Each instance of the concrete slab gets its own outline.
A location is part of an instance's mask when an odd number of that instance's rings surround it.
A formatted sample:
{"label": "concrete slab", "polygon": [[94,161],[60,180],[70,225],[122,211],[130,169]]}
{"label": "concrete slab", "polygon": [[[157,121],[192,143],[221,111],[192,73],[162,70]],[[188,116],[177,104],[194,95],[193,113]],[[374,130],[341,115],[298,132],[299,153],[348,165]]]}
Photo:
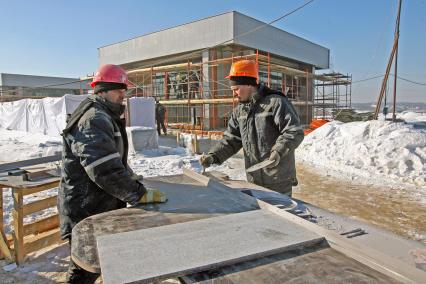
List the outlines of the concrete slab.
{"label": "concrete slab", "polygon": [[133,127],[128,127],[126,128],[129,144],[129,148],[132,152],[145,150],[150,149],[158,149],[158,137],[156,129],[144,127],[135,126]]}
{"label": "concrete slab", "polygon": [[229,189],[216,182],[210,182],[208,186],[202,186],[199,182],[187,177],[164,177],[161,182],[157,177],[156,180],[148,179],[144,180],[144,185],[150,188],[159,189],[165,193],[168,199],[166,203],[142,205],[136,205],[140,208],[151,211],[156,211],[172,213],[183,213],[212,214],[223,213],[221,214],[237,213],[252,210],[259,209],[257,200],[243,193]]}
{"label": "concrete slab", "polygon": [[145,283],[215,268],[282,252],[321,242],[323,238],[316,234],[291,223],[280,217],[270,212],[262,210],[251,211],[189,222],[136,231],[98,237],[97,242],[101,269],[104,283],[129,283],[134,282]]}

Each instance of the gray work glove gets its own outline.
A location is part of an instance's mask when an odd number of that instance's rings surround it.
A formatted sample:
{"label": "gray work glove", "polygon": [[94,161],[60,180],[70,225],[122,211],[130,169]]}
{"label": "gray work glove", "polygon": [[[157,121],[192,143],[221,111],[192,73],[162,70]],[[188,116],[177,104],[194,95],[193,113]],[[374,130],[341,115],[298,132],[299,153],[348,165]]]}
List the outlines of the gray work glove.
{"label": "gray work glove", "polygon": [[214,163],[214,159],[213,155],[207,154],[209,155],[202,155],[200,159],[200,163],[204,168],[208,168],[209,167]]}
{"label": "gray work glove", "polygon": [[273,168],[277,166],[279,164],[280,160],[280,156],[278,152],[274,150],[273,150],[270,155],[269,160],[275,161],[270,165],[265,168]]}
{"label": "gray work glove", "polygon": [[141,175],[135,174],[137,173],[132,172],[130,177],[131,177],[132,180],[137,181],[141,181],[143,180],[143,176]]}

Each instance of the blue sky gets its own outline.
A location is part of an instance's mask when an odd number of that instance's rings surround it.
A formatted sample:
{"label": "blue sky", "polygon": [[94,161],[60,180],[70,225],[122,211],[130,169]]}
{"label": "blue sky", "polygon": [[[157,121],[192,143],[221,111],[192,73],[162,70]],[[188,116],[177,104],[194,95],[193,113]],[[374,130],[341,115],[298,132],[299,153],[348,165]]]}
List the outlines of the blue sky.
{"label": "blue sky", "polygon": [[[0,0],[0,9],[2,13],[0,20],[0,72],[71,77],[83,76],[97,70],[97,48],[101,46],[224,12],[235,10],[263,21],[268,22],[301,5],[304,0],[250,1],[235,0],[197,1],[76,1],[43,0],[37,1],[10,1]],[[392,45],[397,5],[397,0],[315,0],[312,4],[279,22],[275,26],[331,49],[331,67],[335,70],[344,73],[352,73],[354,81],[370,77],[384,73]],[[401,33],[399,49],[398,68],[401,77],[426,84],[426,0],[404,0],[401,15]],[[353,102],[376,101],[382,79],[353,84]],[[426,87],[398,80],[399,101],[426,102]]]}

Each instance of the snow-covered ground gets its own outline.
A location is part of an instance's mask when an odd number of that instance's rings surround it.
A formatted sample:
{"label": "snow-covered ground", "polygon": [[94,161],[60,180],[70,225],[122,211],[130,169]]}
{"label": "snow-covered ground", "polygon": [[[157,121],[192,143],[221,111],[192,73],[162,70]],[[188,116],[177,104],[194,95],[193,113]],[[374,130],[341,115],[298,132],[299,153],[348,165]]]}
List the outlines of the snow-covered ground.
{"label": "snow-covered ground", "polygon": [[[420,193],[413,198],[426,201],[426,170],[425,166],[426,156],[426,128],[417,127],[426,121],[426,113],[405,112],[397,115],[410,123],[394,123],[382,121],[357,122],[344,124],[336,121],[329,123],[307,135],[296,153],[298,160],[312,165],[329,174],[347,178],[360,182],[384,185],[393,185],[398,184],[402,189],[408,186],[419,188],[419,191],[410,191],[406,194]],[[202,170],[198,161],[199,156],[189,154],[186,148],[175,147],[173,139],[169,139],[169,143],[162,143],[159,149],[140,152],[129,155],[129,164],[136,173],[141,174],[145,177],[174,175],[181,174],[185,167],[199,172]],[[50,155],[61,150],[62,137],[0,129],[0,162],[8,162]],[[216,170],[228,174],[231,179],[245,179],[245,174],[242,170],[242,160],[232,158],[219,166],[213,166],[208,170]],[[10,231],[9,226],[13,204],[11,190],[6,190],[4,194],[5,226],[6,232]],[[24,197],[24,203],[47,197],[58,193],[56,189]],[[52,208],[27,217],[25,222],[30,222],[49,215],[56,213],[56,209]]]}
{"label": "snow-covered ground", "polygon": [[0,127],[0,162],[8,162],[17,161],[51,155],[62,150],[62,136],[49,136],[41,134],[28,132],[2,129]]}
{"label": "snow-covered ground", "polygon": [[[426,187],[426,129],[416,127],[410,123],[395,123],[380,120],[375,121],[344,123],[336,121],[330,122],[307,135],[296,152],[297,159],[331,172],[361,181],[384,184],[398,183],[402,186],[412,185]],[[411,119],[415,117],[410,114]]]}
{"label": "snow-covered ground", "polygon": [[408,123],[416,123],[421,122],[426,123],[426,113],[422,112],[405,111],[397,114],[397,118],[403,119],[404,120]]}
{"label": "snow-covered ground", "polygon": [[[420,188],[418,199],[426,200],[426,165],[426,128],[418,127],[418,123],[426,122],[426,113],[403,112],[397,116],[405,119],[410,123],[394,123],[383,121],[354,122],[345,124],[336,121],[331,122],[308,134],[296,152],[297,159],[314,166],[329,174],[354,180],[360,183],[398,186],[403,189],[409,186]],[[157,149],[138,152],[129,156],[129,164],[135,172],[146,177],[182,174],[183,167],[200,172],[202,170],[198,161],[199,156],[189,154],[185,148],[175,146],[172,142],[169,146],[161,146]],[[0,162],[8,162],[50,155],[61,150],[61,137],[0,129]],[[231,159],[219,166],[214,166],[208,169],[227,173],[231,179],[245,180],[245,173],[241,169],[241,161]],[[5,224],[10,224],[13,201],[10,189],[4,191]],[[58,190],[51,190],[24,197],[24,203],[54,195]],[[27,217],[26,221],[33,221],[41,217],[56,213],[56,209],[52,208]]]}
{"label": "snow-covered ground", "polygon": [[[201,172],[202,169],[199,163],[199,156],[195,155],[190,155],[186,149],[181,147],[174,147],[173,143],[168,143],[172,146],[160,146],[158,149],[139,152],[129,155],[129,164],[135,173],[143,175],[145,177],[175,175],[182,174],[183,168],[186,168]],[[19,131],[0,129],[0,162],[10,162],[40,157],[54,154],[62,149],[62,140],[60,136],[49,136]],[[10,188],[3,191],[4,203],[4,221],[6,233],[10,233],[10,224],[12,220],[13,198]],[[208,171],[215,170],[227,172],[232,179],[245,179],[245,174],[239,169],[233,169],[233,160],[232,159],[219,166],[214,166],[208,169]],[[53,189],[48,191],[43,191],[36,194],[30,195],[24,197],[24,204],[25,204],[57,194],[57,189]],[[57,213],[56,208],[48,208],[48,209],[26,216],[24,222],[31,222],[51,215]],[[56,163],[51,163],[52,167]],[[168,139],[174,142],[174,139]]]}

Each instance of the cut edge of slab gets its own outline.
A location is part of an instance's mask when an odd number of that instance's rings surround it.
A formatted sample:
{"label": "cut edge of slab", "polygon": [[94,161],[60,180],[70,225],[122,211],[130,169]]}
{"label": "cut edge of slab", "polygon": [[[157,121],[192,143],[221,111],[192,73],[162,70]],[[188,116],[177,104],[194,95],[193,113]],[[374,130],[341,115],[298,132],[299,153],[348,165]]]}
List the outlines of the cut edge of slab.
{"label": "cut edge of slab", "polygon": [[208,186],[209,186],[211,179],[208,177],[191,170],[184,168],[183,170],[183,174],[199,182],[203,185],[207,187]]}

